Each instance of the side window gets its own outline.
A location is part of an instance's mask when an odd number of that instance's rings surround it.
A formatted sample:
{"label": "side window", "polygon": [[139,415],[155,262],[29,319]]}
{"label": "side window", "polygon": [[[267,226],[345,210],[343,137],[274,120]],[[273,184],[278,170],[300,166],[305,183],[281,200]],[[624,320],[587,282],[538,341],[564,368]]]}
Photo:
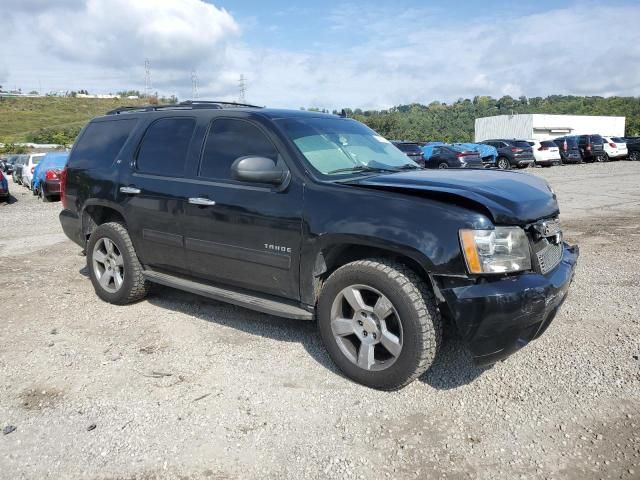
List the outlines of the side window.
{"label": "side window", "polygon": [[139,172],[165,176],[182,177],[184,173],[184,168],[187,154],[196,123],[193,118],[181,117],[171,117],[157,120],[150,125],[144,135],[139,148],[137,158],[137,168]]}
{"label": "side window", "polygon": [[88,125],[74,147],[69,159],[69,165],[76,167],[108,167],[113,163],[137,122],[135,118],[93,122]]}
{"label": "side window", "polygon": [[255,126],[247,121],[235,119],[217,119],[212,122],[206,141],[201,161],[198,176],[208,178],[226,180],[231,179],[231,165],[237,158],[251,155],[265,157],[277,161],[278,153],[271,141]]}
{"label": "side window", "polygon": [[440,155],[442,151],[440,147],[436,147],[433,149],[432,156]]}

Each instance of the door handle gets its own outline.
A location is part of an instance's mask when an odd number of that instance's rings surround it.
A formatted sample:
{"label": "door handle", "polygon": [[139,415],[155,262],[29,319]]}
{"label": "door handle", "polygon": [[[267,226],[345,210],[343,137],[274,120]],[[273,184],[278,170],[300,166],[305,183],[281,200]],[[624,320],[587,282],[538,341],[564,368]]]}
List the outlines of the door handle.
{"label": "door handle", "polygon": [[206,198],[198,197],[193,197],[188,199],[188,203],[190,204],[204,206],[212,206],[216,204],[216,202],[212,200]]}
{"label": "door handle", "polygon": [[120,192],[122,193],[134,195],[141,193],[141,191],[139,188],[133,187],[120,187]]}

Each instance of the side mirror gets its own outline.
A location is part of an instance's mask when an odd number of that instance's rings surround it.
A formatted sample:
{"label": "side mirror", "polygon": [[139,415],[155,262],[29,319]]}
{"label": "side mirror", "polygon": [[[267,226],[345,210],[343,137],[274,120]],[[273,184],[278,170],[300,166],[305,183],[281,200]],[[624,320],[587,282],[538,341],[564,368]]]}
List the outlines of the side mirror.
{"label": "side mirror", "polygon": [[236,159],[231,166],[232,177],[236,180],[248,182],[263,183],[278,185],[282,183],[286,176],[286,170],[271,159],[264,157],[247,156]]}

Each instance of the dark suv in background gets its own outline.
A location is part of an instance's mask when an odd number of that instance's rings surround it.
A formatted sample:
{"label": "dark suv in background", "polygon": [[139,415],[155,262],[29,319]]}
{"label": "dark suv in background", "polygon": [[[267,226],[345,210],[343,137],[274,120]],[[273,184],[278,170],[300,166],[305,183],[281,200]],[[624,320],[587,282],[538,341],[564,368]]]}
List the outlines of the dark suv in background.
{"label": "dark suv in background", "polygon": [[583,161],[588,162],[604,162],[606,159],[604,148],[604,142],[603,137],[597,134],[592,134],[588,135],[578,135],[578,145]]}
{"label": "dark suv in background", "polygon": [[424,157],[423,152],[419,144],[414,142],[398,141],[392,141],[392,144],[395,146],[411,159],[421,166],[425,166],[425,161]]}
{"label": "dark suv in background", "polygon": [[560,153],[562,163],[582,163],[582,158],[578,144],[578,136],[566,136],[554,139],[554,143],[558,146]]}
{"label": "dark suv in background", "polygon": [[117,110],[91,121],[79,135],[62,175],[60,220],[65,234],[86,251],[88,274],[98,296],[109,303],[124,304],[143,299],[154,282],[270,314],[302,320],[317,320],[321,338],[332,359],[349,378],[376,389],[399,389],[431,367],[442,342],[443,322],[459,333],[478,364],[490,364],[511,354],[545,331],[565,299],[578,258],[578,249],[563,242],[557,199],[547,182],[535,176],[489,170],[423,170],[379,134],[355,120],[320,113],[269,109],[237,104],[200,102]]}
{"label": "dark suv in background", "polygon": [[534,162],[533,150],[527,141],[523,140],[509,139],[491,139],[482,141],[481,143],[493,146],[497,149],[497,166],[499,169],[506,170],[512,167],[521,168],[526,168]]}

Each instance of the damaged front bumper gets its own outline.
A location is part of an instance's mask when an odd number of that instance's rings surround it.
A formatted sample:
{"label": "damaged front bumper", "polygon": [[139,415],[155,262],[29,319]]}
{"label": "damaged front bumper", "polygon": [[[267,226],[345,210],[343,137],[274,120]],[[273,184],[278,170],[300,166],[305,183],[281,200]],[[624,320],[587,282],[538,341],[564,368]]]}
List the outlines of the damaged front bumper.
{"label": "damaged front bumper", "polygon": [[570,246],[565,243],[563,247],[563,256],[557,267],[546,275],[531,272],[495,279],[491,279],[470,285],[447,287],[441,284],[439,289],[449,314],[463,340],[468,344],[477,365],[489,365],[505,358],[542,334],[554,318],[565,299],[576,268],[579,251],[578,246]]}

